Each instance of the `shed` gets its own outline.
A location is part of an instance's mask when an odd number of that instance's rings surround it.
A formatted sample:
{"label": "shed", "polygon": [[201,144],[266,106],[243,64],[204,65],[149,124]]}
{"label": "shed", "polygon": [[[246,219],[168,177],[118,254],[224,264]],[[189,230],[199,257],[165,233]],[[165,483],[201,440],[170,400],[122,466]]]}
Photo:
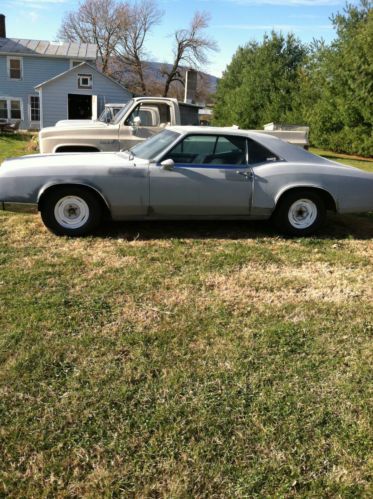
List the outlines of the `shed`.
{"label": "shed", "polygon": [[34,90],[38,91],[40,99],[40,114],[41,128],[49,126],[54,126],[57,121],[68,119],[88,119],[86,120],[96,119],[104,109],[105,104],[114,102],[125,103],[132,99],[132,94],[124,87],[116,81],[100,72],[97,68],[87,63],[82,63],[36,86]]}

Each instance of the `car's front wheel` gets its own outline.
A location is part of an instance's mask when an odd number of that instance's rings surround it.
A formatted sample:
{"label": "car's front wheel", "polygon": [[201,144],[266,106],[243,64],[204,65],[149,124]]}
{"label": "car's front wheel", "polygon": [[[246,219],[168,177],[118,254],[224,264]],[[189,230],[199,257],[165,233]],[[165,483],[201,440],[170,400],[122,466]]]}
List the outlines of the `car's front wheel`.
{"label": "car's front wheel", "polygon": [[316,192],[305,190],[301,190],[288,193],[283,196],[278,205],[273,216],[273,220],[277,228],[282,232],[289,235],[298,236],[306,236],[314,234],[323,224],[326,218],[326,209],[325,204],[321,196]]}
{"label": "car's front wheel", "polygon": [[85,235],[92,232],[100,224],[102,216],[102,210],[100,202],[96,195],[87,190],[77,187],[63,187],[46,194],[41,204],[40,208],[42,220],[48,229],[57,235],[65,235],[75,237]]}

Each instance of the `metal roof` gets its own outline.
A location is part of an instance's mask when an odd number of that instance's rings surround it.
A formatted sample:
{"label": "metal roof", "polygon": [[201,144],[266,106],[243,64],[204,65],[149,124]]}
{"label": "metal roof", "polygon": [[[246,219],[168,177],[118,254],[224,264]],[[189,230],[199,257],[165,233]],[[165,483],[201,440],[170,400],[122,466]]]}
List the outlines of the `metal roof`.
{"label": "metal roof", "polygon": [[10,38],[0,38],[0,54],[14,54],[34,56],[55,57],[67,57],[76,59],[91,60],[96,60],[97,47],[93,44],[74,42],[53,42],[41,40],[20,39]]}

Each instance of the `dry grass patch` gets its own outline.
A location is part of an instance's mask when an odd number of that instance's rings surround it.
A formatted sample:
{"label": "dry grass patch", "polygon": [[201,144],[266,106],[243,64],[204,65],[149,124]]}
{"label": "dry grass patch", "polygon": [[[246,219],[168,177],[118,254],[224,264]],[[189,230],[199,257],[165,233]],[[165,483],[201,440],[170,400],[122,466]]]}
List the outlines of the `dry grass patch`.
{"label": "dry grass patch", "polygon": [[355,217],[331,224],[319,238],[289,240],[273,236],[269,228],[243,224],[117,224],[90,238],[72,240],[54,237],[45,230],[36,216],[0,214],[0,444],[4,457],[0,463],[0,494],[10,497],[362,497],[370,493],[369,457],[371,453],[370,387],[372,352],[372,293],[373,255],[371,218]]}
{"label": "dry grass patch", "polygon": [[244,307],[248,304],[262,309],[269,305],[280,306],[291,304],[296,305],[307,302],[329,302],[337,304],[354,301],[361,301],[372,302],[373,277],[365,267],[361,268],[337,266],[317,261],[294,267],[288,265],[268,264],[264,266],[252,263],[245,266],[227,275],[217,273],[207,276],[205,283],[207,289],[213,289],[217,299],[231,304],[237,303],[238,307]]}

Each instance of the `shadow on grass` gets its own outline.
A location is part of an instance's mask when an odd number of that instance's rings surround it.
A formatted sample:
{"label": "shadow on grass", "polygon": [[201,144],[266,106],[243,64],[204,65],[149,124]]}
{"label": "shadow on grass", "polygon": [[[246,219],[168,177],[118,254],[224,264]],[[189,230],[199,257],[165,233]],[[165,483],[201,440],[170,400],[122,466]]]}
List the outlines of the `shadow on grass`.
{"label": "shadow on grass", "polygon": [[[272,226],[269,221],[147,221],[113,222],[109,221],[96,233],[96,237],[105,238],[118,238],[130,241],[137,240],[144,241],[162,239],[221,239],[232,240],[274,238],[284,238]],[[365,215],[351,215],[347,216],[329,215],[326,225],[314,238],[325,240],[337,240],[344,239],[367,240],[373,239],[373,212]]]}

